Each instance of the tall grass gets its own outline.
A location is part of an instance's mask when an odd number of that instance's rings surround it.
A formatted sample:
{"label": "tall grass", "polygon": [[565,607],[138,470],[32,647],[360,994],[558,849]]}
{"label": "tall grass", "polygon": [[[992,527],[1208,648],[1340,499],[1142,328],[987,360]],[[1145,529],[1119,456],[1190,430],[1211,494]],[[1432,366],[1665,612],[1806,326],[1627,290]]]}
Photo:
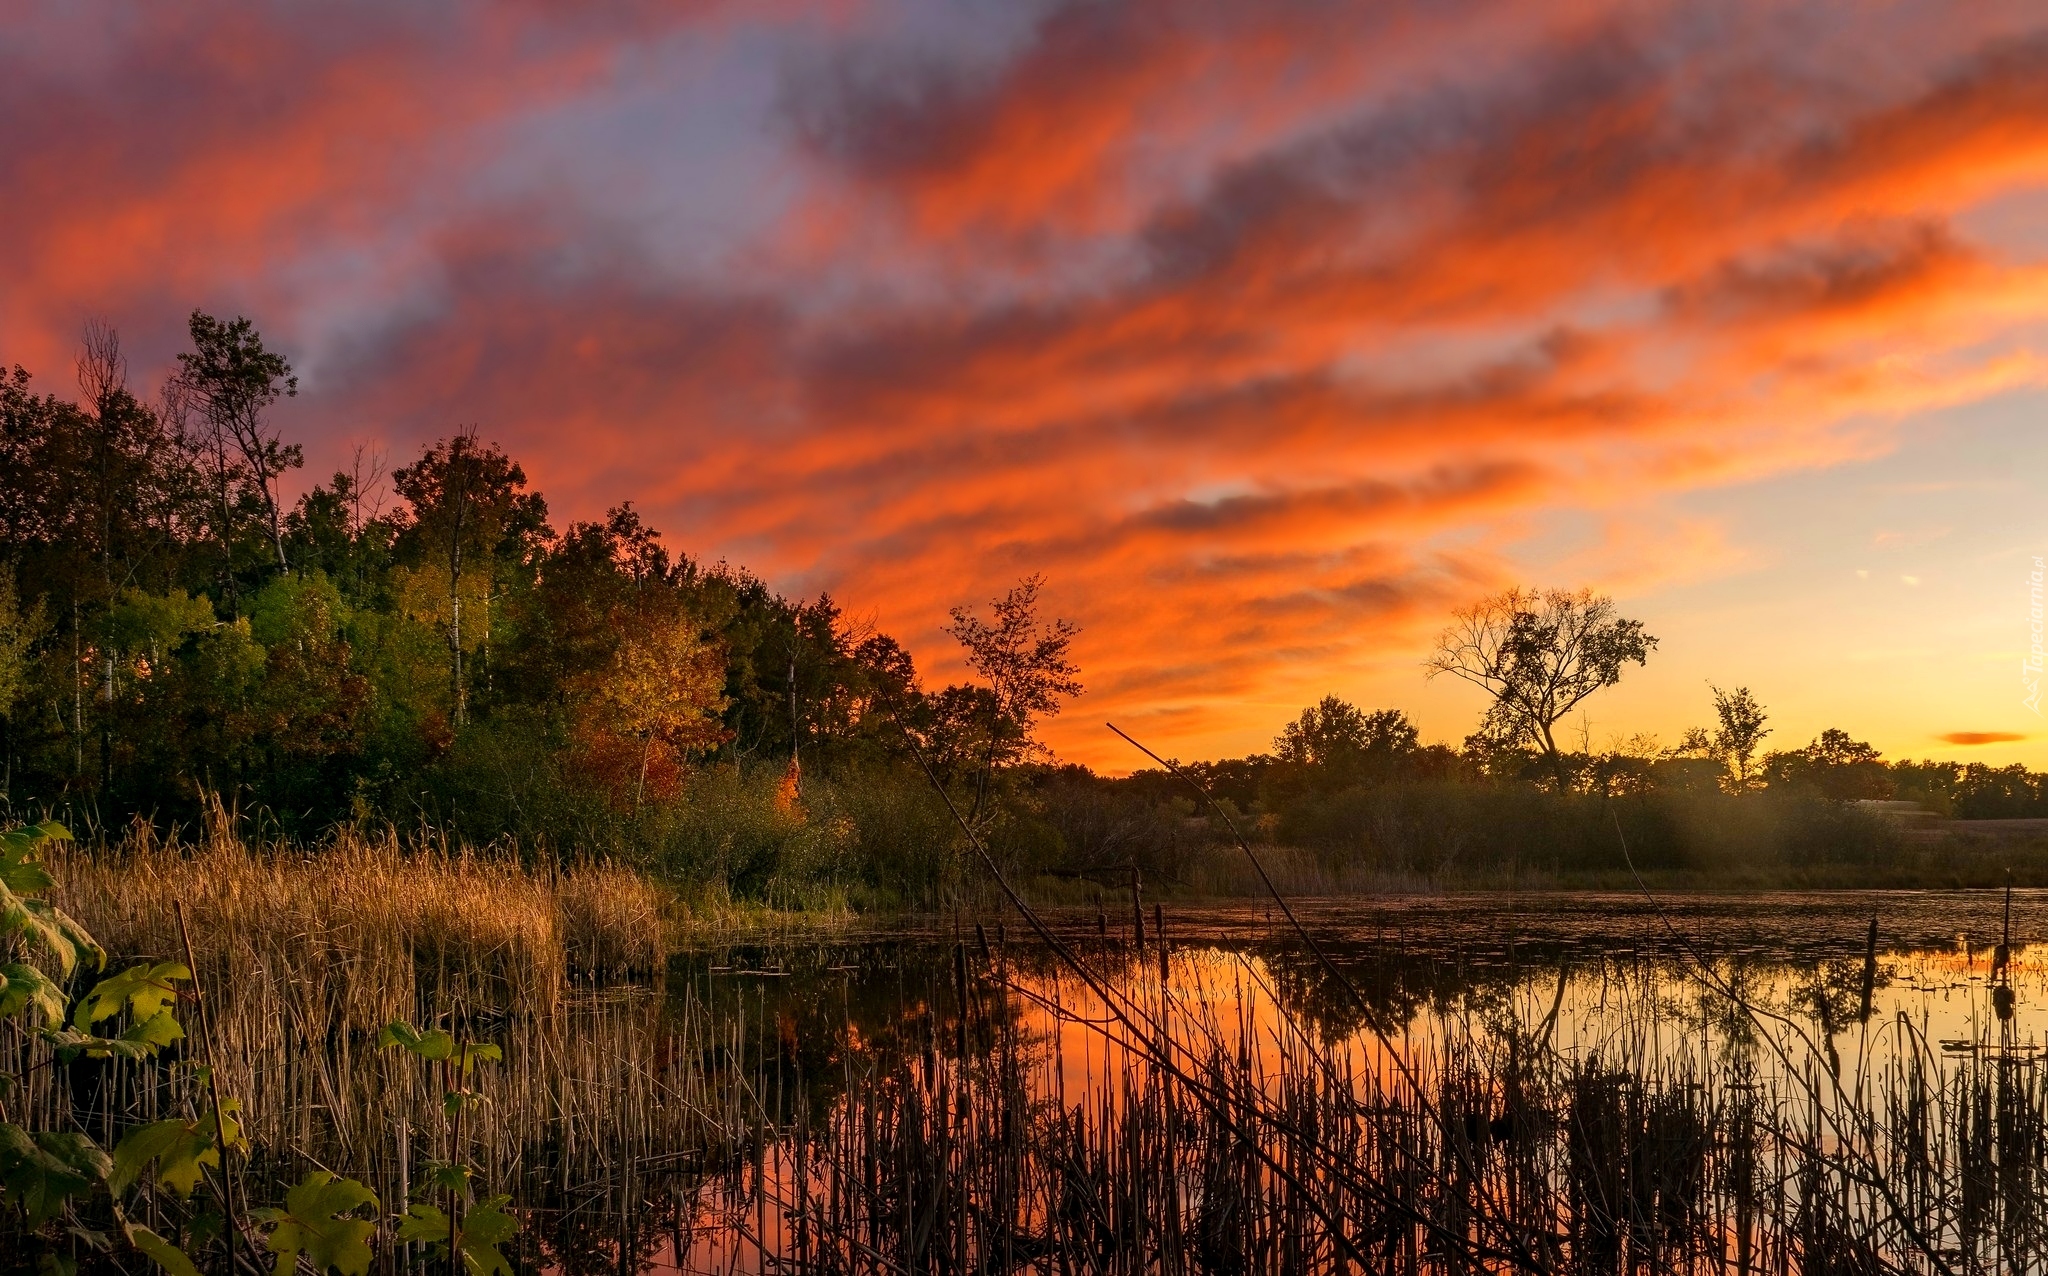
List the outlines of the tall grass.
{"label": "tall grass", "polygon": [[[615,866],[526,869],[514,857],[345,835],[317,853],[259,853],[217,830],[195,841],[59,851],[57,898],[121,957],[181,953],[164,901],[184,902],[211,1014],[213,1053],[260,1152],[252,1171],[287,1182],[312,1165],[357,1176],[394,1204],[437,1162],[464,1160],[516,1195],[525,1264],[568,1271],[633,1270],[1090,1274],[1300,1272],[1937,1272],[2039,1270],[2048,1265],[2048,1086],[2022,1031],[1987,1005],[1980,1033],[1951,1050],[1863,1006],[1795,1022],[1790,999],[1763,1005],[1753,979],[1643,956],[1602,959],[1593,1036],[1559,1027],[1567,979],[1532,1006],[1530,981],[1472,979],[1427,1005],[1389,997],[1354,1005],[1327,987],[1330,1017],[1296,983],[1327,979],[1319,967],[1084,933],[1056,962],[1043,947],[1006,944],[1002,929],[920,963],[886,952],[857,1004],[853,954],[792,942],[719,952],[690,967],[666,960],[675,941],[724,913],[681,919],[669,892]],[[0,1052],[31,1084],[11,1102],[52,1128],[70,1122],[111,1143],[130,1125],[189,1109],[197,1093],[178,1060],[47,1065],[47,1047],[17,1035]],[[504,1049],[459,1144],[437,1113],[440,1091],[411,1059],[373,1049],[374,1031],[392,1019],[437,1024]],[[147,1191],[131,1207],[147,1220],[182,1218],[189,1206]],[[1888,1050],[1837,1059],[1832,1041],[1853,1031]],[[1698,1013],[1673,1013],[1689,989]]]}

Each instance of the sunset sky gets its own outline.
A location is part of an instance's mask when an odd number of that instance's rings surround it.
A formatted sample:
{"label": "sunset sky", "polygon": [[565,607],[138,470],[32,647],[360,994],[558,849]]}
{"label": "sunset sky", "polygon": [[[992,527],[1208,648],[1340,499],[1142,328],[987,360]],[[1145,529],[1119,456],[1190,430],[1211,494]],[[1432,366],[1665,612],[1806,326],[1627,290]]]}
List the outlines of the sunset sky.
{"label": "sunset sky", "polygon": [[1412,3],[962,0],[712,3],[9,3],[0,39],[0,360],[67,394],[80,326],[94,316],[118,326],[142,391],[162,380],[192,308],[248,315],[300,371],[303,391],[277,418],[321,479],[363,442],[402,463],[423,442],[472,423],[522,461],[562,524],[631,498],[679,550],[747,565],[791,595],[823,590],[908,643],[933,681],[956,675],[944,613],[1042,570],[1051,608],[1078,624],[1086,692],[1050,733],[1063,756],[1120,771],[1136,761],[1104,719],[1181,758],[1243,754],[1322,693],[1408,709],[1429,739],[1461,740],[1482,709],[1471,687],[1423,681],[1421,663],[1450,609],[1507,584],[1596,586],[1663,640],[1649,665],[1588,704],[1591,743],[1706,722],[1710,681],[1753,688],[1786,748],[1835,725],[1898,755],[2048,764],[2048,723],[2023,705],[2030,569],[2048,537],[2048,7],[2027,3]]}

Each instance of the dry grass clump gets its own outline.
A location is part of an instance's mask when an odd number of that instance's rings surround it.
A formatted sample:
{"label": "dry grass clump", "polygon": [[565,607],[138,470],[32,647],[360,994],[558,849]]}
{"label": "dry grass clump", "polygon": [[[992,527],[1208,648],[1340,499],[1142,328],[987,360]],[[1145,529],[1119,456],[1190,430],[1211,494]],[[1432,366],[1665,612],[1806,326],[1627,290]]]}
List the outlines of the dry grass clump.
{"label": "dry grass clump", "polygon": [[[673,1034],[654,1030],[661,1002],[641,987],[596,982],[656,975],[664,967],[672,903],[663,889],[625,868],[600,864],[527,867],[511,855],[344,832],[317,850],[251,848],[218,819],[200,839],[166,841],[140,828],[115,845],[59,844],[48,857],[58,902],[100,940],[116,967],[136,958],[184,958],[174,903],[183,906],[211,1024],[210,1048],[226,1090],[243,1101],[246,1132],[270,1156],[298,1156],[364,1177],[401,1196],[409,1158],[474,1156],[495,1175],[508,1175],[526,1147],[553,1137],[586,1160],[655,1130],[696,1141],[694,1106],[628,1102],[667,1061]],[[477,1080],[489,1102],[466,1127],[466,1149],[407,1145],[436,1127],[440,1090],[412,1060],[375,1048],[376,1032],[394,1020],[446,1028],[462,1037],[500,1044],[506,1060]],[[160,1065],[115,1062],[82,1099],[61,1069],[42,1068],[28,1103],[51,1112],[86,1102],[103,1136],[178,1109],[182,1092]]]}
{"label": "dry grass clump", "polygon": [[540,1013],[557,1004],[567,977],[651,972],[663,962],[665,899],[661,889],[627,869],[597,864],[530,870],[512,858],[439,845],[405,847],[391,834],[377,839],[344,832],[318,851],[263,851],[248,847],[218,822],[202,839],[164,841],[141,828],[112,848],[67,847],[52,857],[59,900],[116,956],[182,956],[172,901],[184,904],[199,962],[243,997],[263,985],[327,1029],[373,1030],[395,1018],[412,1018],[456,1002]]}

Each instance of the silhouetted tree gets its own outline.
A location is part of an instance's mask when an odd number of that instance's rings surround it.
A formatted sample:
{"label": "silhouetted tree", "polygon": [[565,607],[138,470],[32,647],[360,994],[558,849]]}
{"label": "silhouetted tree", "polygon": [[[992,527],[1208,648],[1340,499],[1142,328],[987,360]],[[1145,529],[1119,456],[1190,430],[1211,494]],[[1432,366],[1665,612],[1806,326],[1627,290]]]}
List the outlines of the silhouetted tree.
{"label": "silhouetted tree", "polygon": [[197,409],[214,471],[224,520],[237,489],[255,497],[280,571],[289,571],[278,482],[283,474],[304,464],[300,445],[284,443],[269,417],[269,410],[280,398],[297,396],[297,380],[284,357],[267,349],[251,321],[242,317],[225,322],[195,309],[187,323],[193,349],[178,355],[177,396]]}
{"label": "silhouetted tree", "polygon": [[1454,623],[1443,632],[1427,667],[1431,676],[1448,673],[1484,688],[1492,698],[1480,734],[1506,747],[1531,746],[1542,752],[1561,788],[1565,782],[1564,763],[1554,735],[1554,726],[1593,693],[1617,682],[1626,663],[1644,664],[1658,640],[1645,632],[1641,622],[1617,616],[1612,600],[1589,591],[1526,591],[1516,587],[1454,613]]}
{"label": "silhouetted tree", "polygon": [[1083,689],[1068,650],[1079,629],[1063,619],[1039,620],[1036,606],[1044,577],[1027,576],[992,605],[992,620],[985,622],[964,606],[953,607],[947,632],[966,649],[968,666],[985,681],[992,696],[988,705],[987,736],[972,814],[978,817],[987,799],[989,777],[1000,760],[1029,753],[1037,746],[1032,733],[1037,720],[1057,714],[1063,700],[1079,695]]}
{"label": "silhouetted tree", "polygon": [[1770,787],[1804,787],[1814,789],[1831,798],[1841,801],[1888,798],[1892,790],[1891,778],[1878,751],[1865,742],[1854,740],[1846,731],[1830,727],[1804,748],[1767,755],[1763,761],[1762,776]]}
{"label": "silhouetted tree", "polygon": [[1419,733],[1403,712],[1393,709],[1363,711],[1334,695],[1327,695],[1317,704],[1304,709],[1297,719],[1287,725],[1275,742],[1275,755],[1281,762],[1315,771],[1327,787],[1393,775],[1419,751]]}
{"label": "silhouetted tree", "polygon": [[1763,738],[1772,732],[1764,725],[1768,714],[1747,687],[1740,687],[1731,692],[1710,684],[1719,724],[1711,739],[1715,755],[1726,763],[1728,770],[1728,785],[1732,793],[1748,792],[1758,782],[1755,770],[1756,753]]}

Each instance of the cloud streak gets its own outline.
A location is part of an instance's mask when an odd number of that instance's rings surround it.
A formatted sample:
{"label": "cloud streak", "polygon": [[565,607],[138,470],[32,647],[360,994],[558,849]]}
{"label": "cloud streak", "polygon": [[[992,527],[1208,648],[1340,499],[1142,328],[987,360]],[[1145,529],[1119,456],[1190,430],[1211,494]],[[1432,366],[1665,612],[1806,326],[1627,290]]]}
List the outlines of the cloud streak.
{"label": "cloud streak", "polygon": [[[0,356],[54,371],[86,314],[110,314],[160,359],[189,305],[248,310],[315,369],[300,424],[330,444],[367,435],[404,448],[470,421],[506,443],[571,515],[630,496],[694,551],[752,563],[789,589],[831,588],[945,670],[944,609],[1044,570],[1055,606],[1079,622],[1090,696],[1057,742],[1076,758],[1119,762],[1078,719],[1154,723],[1159,746],[1186,754],[1255,747],[1274,729],[1273,701],[1319,693],[1343,671],[1408,660],[1447,606],[1527,572],[1520,544],[1561,517],[1592,517],[1600,532],[1573,566],[1597,578],[1637,582],[1658,545],[1712,555],[1714,536],[1668,510],[1674,493],[1870,455],[1912,414],[2038,383],[2048,278],[2020,249],[1965,233],[1971,209],[2048,185],[2048,31],[2024,6],[1857,5],[1858,32],[1819,46],[1799,24],[1849,23],[1850,10],[1581,4],[1196,5],[1098,0],[1008,12],[971,39],[917,7],[520,9],[129,11],[93,58],[0,54],[0,108],[32,125],[0,164],[11,198],[0,213]],[[716,128],[665,103],[683,65],[761,87]],[[750,225],[706,212],[734,183],[761,196]],[[82,34],[61,12],[35,26],[55,49]]]}

